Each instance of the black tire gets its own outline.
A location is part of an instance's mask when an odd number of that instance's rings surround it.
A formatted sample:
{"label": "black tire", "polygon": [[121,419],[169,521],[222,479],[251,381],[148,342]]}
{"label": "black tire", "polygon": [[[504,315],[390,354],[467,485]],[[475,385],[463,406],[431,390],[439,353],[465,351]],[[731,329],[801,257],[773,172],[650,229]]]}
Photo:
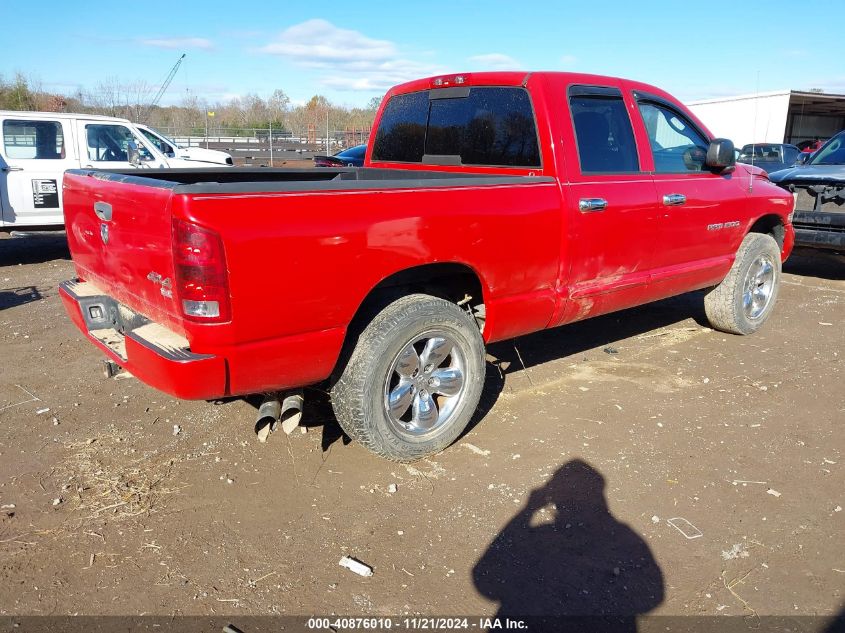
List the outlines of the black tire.
{"label": "black tire", "polygon": [[[391,461],[410,462],[441,451],[452,443],[466,427],[477,407],[482,391],[486,369],[484,343],[475,321],[454,303],[428,295],[412,294],[395,300],[378,313],[365,327],[331,391],[332,405],[339,423],[349,436],[377,454]],[[433,402],[438,417],[431,428],[425,428],[432,422],[430,406]],[[411,399],[405,414],[398,414],[407,397]],[[444,395],[437,389],[456,391],[455,395]],[[449,351],[435,366],[448,345]]]}
{"label": "black tire", "polygon": [[743,239],[732,267],[724,280],[705,295],[704,302],[706,316],[713,327],[724,332],[745,335],[755,332],[766,322],[774,307],[778,296],[781,274],[780,250],[776,241],[769,234],[750,233]]}

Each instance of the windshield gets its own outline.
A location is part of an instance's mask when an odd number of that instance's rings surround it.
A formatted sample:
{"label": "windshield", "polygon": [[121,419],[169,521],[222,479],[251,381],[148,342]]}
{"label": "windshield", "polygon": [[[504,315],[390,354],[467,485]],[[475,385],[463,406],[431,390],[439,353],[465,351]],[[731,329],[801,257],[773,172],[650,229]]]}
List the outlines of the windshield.
{"label": "windshield", "polygon": [[749,159],[753,156],[755,160],[767,160],[780,161],[783,159],[781,146],[774,144],[756,144],[743,146],[740,155],[740,160]]}
{"label": "windshield", "polygon": [[842,131],[826,142],[814,155],[810,162],[811,165],[834,165],[845,164],[845,131]]}

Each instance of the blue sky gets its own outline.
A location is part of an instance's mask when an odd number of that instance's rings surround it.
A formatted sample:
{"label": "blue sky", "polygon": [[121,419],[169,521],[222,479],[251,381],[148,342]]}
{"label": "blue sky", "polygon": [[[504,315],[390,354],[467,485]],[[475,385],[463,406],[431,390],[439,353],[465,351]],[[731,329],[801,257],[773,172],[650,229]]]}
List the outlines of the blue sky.
{"label": "blue sky", "polygon": [[4,42],[0,73],[7,79],[19,71],[38,81],[46,91],[71,94],[78,88],[93,90],[98,82],[117,77],[124,83],[147,81],[153,94],[183,51],[188,55],[161,103],[179,103],[188,93],[212,103],[255,92],[264,98],[280,87],[297,103],[319,93],[342,105],[362,105],[396,82],[443,72],[500,69],[567,70],[622,76],[655,84],[684,100],[789,88],[845,93],[845,40],[840,33],[845,20],[845,3],[835,0],[797,3],[777,0],[726,3],[674,1],[517,2],[455,0],[418,2],[347,1],[308,2],[164,1],[117,2],[51,0],[17,3],[4,12]]}

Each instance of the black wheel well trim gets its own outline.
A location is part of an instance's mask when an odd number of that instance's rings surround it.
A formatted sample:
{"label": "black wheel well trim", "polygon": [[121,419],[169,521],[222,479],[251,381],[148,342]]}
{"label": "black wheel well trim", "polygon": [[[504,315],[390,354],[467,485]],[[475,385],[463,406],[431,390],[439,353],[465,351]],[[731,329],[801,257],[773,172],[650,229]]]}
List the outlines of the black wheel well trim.
{"label": "black wheel well trim", "polygon": [[783,219],[779,214],[771,213],[762,216],[753,223],[749,229],[748,233],[758,233],[771,235],[782,251],[784,247],[785,233],[785,224]]}

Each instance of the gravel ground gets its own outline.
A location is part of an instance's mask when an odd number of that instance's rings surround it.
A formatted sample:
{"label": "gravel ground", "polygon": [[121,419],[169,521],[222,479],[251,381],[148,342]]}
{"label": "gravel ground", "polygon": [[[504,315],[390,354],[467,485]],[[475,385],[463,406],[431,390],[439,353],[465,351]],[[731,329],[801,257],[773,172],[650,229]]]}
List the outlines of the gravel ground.
{"label": "gravel ground", "polygon": [[[254,436],[255,403],[239,399],[216,403],[177,401],[125,375],[106,380],[99,371],[100,355],[66,319],[57,292],[57,283],[74,275],[62,234],[0,240],[0,615],[90,614],[233,615],[341,613],[346,615],[568,613],[713,615],[837,615],[845,602],[845,463],[843,365],[845,350],[845,258],[799,253],[787,263],[779,304],[766,328],[751,337],[735,337],[708,329],[697,293],[492,346],[482,410],[465,436],[442,454],[407,467],[382,461],[343,438],[323,392],[306,390],[305,433],[275,434],[263,445]],[[373,577],[360,577],[337,564],[347,554],[374,568]]]}

